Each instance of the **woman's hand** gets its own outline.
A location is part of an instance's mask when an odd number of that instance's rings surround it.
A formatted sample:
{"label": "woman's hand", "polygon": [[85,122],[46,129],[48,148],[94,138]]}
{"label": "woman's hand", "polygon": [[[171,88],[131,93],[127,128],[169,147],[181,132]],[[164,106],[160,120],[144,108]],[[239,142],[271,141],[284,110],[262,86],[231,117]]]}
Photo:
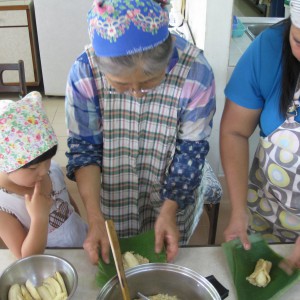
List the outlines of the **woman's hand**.
{"label": "woman's hand", "polygon": [[298,237],[296,241],[295,245],[290,255],[282,261],[279,265],[287,274],[291,275],[293,272],[294,268],[296,268],[300,269],[300,237]]}
{"label": "woman's hand", "polygon": [[89,228],[88,232],[87,237],[84,242],[83,247],[88,254],[90,259],[91,263],[96,264],[98,263],[99,257],[99,249],[101,249],[101,254],[102,258],[105,263],[109,263],[109,241],[108,236],[106,231],[105,222],[104,218],[100,217],[98,218],[93,218],[93,220],[89,220]]}
{"label": "woman's hand", "polygon": [[234,239],[239,238],[245,250],[249,250],[251,247],[251,245],[249,241],[247,232],[248,224],[248,216],[246,211],[237,213],[232,212],[230,219],[229,224],[225,230],[224,233],[225,240],[226,242]]}
{"label": "woman's hand", "polygon": [[291,258],[293,262],[295,267],[298,268],[300,268],[300,237],[298,237],[295,244],[294,248],[291,254]]}
{"label": "woman's hand", "polygon": [[167,258],[168,262],[172,261],[176,256],[178,252],[179,232],[178,228],[176,224],[176,213],[178,206],[176,202],[171,200],[165,200],[165,201],[157,218],[155,225],[155,252],[159,254],[162,250],[164,245],[166,246]]}

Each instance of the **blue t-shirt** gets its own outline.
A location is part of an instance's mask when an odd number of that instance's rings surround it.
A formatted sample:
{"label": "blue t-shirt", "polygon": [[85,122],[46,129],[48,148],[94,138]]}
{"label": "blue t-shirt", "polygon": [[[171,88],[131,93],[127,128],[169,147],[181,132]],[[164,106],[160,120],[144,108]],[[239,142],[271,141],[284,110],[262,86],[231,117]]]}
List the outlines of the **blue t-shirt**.
{"label": "blue t-shirt", "polygon": [[[282,52],[283,36],[286,25],[281,23],[273,26],[261,33],[251,44],[240,59],[225,89],[225,94],[227,98],[239,105],[251,109],[262,109],[260,121],[261,136],[267,136],[277,128],[285,121],[285,117],[280,112],[280,106],[282,71],[282,64],[281,60]],[[300,121],[299,113],[295,120]]]}

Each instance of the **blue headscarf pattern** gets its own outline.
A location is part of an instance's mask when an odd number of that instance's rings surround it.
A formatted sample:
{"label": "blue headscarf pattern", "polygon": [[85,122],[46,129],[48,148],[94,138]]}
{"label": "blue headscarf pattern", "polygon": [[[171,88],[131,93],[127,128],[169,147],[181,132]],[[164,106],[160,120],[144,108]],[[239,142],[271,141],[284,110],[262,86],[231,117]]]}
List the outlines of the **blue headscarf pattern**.
{"label": "blue headscarf pattern", "polygon": [[155,47],[165,41],[169,34],[168,27],[169,18],[168,13],[164,8],[168,1],[140,0],[95,0],[91,9],[88,14],[88,25],[89,35],[94,49],[97,56],[111,56],[109,57],[128,55],[148,50]]}

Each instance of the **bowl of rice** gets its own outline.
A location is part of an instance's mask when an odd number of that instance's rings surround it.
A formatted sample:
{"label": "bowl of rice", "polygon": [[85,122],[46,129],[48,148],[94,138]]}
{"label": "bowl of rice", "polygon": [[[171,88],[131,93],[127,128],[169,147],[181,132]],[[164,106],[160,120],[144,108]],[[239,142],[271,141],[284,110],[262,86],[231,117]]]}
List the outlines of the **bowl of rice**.
{"label": "bowl of rice", "polygon": [[[221,300],[221,298],[214,286],[204,277],[190,269],[173,264],[167,263],[148,263],[131,268],[125,271],[126,276],[131,299],[140,299],[137,293],[139,292],[153,300],[184,300],[189,299],[198,300]],[[98,295],[97,300],[109,300],[122,299],[122,294],[117,275],[115,276],[105,284]]]}

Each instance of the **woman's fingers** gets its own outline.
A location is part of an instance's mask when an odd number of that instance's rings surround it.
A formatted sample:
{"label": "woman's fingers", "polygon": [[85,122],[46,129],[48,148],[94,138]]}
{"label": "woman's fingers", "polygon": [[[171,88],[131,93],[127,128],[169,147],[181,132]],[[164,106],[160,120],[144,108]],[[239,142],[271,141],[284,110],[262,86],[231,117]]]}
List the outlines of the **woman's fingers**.
{"label": "woman's fingers", "polygon": [[291,274],[294,268],[300,268],[300,237],[298,237],[295,244],[293,249],[290,255],[282,261],[280,267],[285,270],[288,274]]}
{"label": "woman's fingers", "polygon": [[173,235],[166,235],[165,239],[166,243],[167,253],[167,261],[170,262],[174,260],[178,253],[178,239]]}
{"label": "woman's fingers", "polygon": [[99,259],[98,251],[98,247],[97,244],[92,243],[88,241],[85,241],[83,245],[84,250],[88,253],[89,258],[92,264],[97,264]]}
{"label": "woman's fingers", "polygon": [[248,236],[246,232],[244,232],[240,234],[239,237],[243,246],[245,250],[249,250],[251,247],[251,243],[249,241]]}
{"label": "woman's fingers", "polygon": [[99,260],[99,250],[101,250],[101,254],[102,258],[105,263],[109,263],[109,242],[105,227],[101,226],[103,224],[100,222],[96,222],[98,223],[94,223],[90,224],[89,231],[86,239],[84,242],[83,247],[87,252],[89,256],[90,261],[94,264],[97,264]]}

